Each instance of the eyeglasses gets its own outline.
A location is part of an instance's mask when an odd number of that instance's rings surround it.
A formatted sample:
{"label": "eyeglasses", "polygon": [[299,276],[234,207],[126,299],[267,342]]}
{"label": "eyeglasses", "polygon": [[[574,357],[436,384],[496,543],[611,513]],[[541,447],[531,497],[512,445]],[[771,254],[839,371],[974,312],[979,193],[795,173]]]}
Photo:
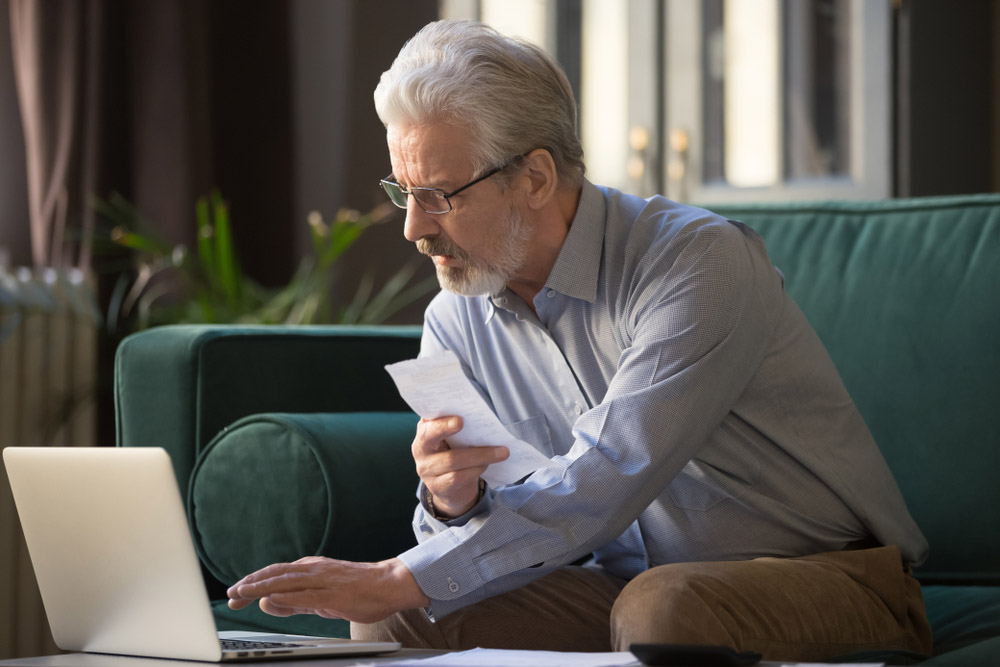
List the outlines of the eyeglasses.
{"label": "eyeglasses", "polygon": [[525,156],[521,155],[509,160],[504,164],[492,170],[451,192],[447,193],[438,188],[414,187],[407,189],[394,180],[392,174],[381,180],[380,184],[393,204],[402,209],[407,209],[407,195],[412,195],[422,210],[429,214],[444,214],[453,210],[450,198],[505,169]]}

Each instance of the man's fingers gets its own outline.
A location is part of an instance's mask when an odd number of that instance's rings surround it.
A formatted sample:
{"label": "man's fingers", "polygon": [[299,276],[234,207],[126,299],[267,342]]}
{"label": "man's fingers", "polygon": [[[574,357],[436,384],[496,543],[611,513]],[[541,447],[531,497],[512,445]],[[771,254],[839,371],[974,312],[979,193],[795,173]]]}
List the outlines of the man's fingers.
{"label": "man's fingers", "polygon": [[463,424],[462,419],[456,416],[452,416],[433,420],[421,419],[418,425],[416,437],[413,445],[415,457],[447,449],[447,444],[443,441],[448,437],[454,435],[462,430]]}
{"label": "man's fingers", "polygon": [[286,595],[279,595],[262,598],[259,605],[262,611],[273,616],[284,617],[302,614],[313,614],[317,613],[317,609],[310,607],[292,606],[286,602]]}
{"label": "man's fingers", "polygon": [[228,589],[229,607],[235,610],[244,609],[257,599],[261,610],[270,615],[284,617],[299,614],[317,614],[327,618],[343,618],[359,601],[356,596],[357,578],[366,570],[374,570],[371,564],[343,562],[321,557],[305,557],[294,562],[274,564],[248,575]]}
{"label": "man's fingers", "polygon": [[[329,592],[324,590],[318,575],[310,572],[289,571],[252,582],[239,582],[230,588],[228,605],[230,609],[239,610],[248,607],[257,599],[262,611],[274,616],[284,617],[299,614],[315,614],[323,601],[329,602]],[[299,564],[280,564],[282,571],[285,567]],[[326,614],[330,618],[337,617]],[[268,568],[275,569],[275,565]]]}
{"label": "man's fingers", "polygon": [[233,599],[251,600],[256,599],[277,593],[286,593],[310,588],[315,582],[315,575],[299,572],[289,572],[283,574],[279,574],[255,581],[238,583],[229,589],[229,597]]}
{"label": "man's fingers", "polygon": [[231,600],[253,600],[261,597],[271,592],[284,592],[306,588],[320,574],[313,569],[316,559],[307,558],[291,563],[279,563],[270,565],[246,576],[228,589],[227,594]]}
{"label": "man's fingers", "polygon": [[271,565],[247,576],[229,588],[230,608],[243,609],[257,599],[263,611],[276,616],[309,613],[329,618],[338,618],[367,623],[376,622],[401,609],[428,605],[431,601],[423,593],[405,565],[397,559],[373,563],[350,562],[320,557],[305,557],[295,562]]}
{"label": "man's fingers", "polygon": [[505,447],[464,447],[456,449],[451,449],[425,458],[418,462],[418,474],[423,479],[459,472],[468,472],[474,477],[478,477],[489,465],[507,459],[510,451]]}
{"label": "man's fingers", "polygon": [[336,592],[326,589],[306,589],[287,593],[274,593],[261,600],[262,604],[281,609],[290,610],[310,610],[304,613],[315,613],[315,610],[323,608],[329,609],[336,604],[337,599]]}

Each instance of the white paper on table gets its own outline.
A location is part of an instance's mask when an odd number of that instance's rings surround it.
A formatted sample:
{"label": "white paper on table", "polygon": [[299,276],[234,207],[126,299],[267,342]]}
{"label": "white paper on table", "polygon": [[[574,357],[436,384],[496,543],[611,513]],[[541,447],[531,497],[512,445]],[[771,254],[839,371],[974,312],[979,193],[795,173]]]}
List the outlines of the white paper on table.
{"label": "white paper on table", "polygon": [[561,465],[547,457],[529,444],[513,436],[503,425],[462,370],[461,363],[453,352],[447,351],[441,354],[399,362],[385,366],[401,395],[414,412],[427,420],[450,416],[460,416],[463,421],[463,428],[459,433],[448,438],[448,444],[454,447],[479,446],[506,446],[511,453],[507,460],[490,465],[482,476],[492,486],[512,483],[541,468]]}
{"label": "white paper on table", "polygon": [[456,652],[420,659],[406,659],[399,661],[389,661],[384,664],[396,667],[568,667],[630,667],[642,665],[633,654],[626,652],[589,653],[579,652],[559,652],[524,650],[486,649],[478,648],[465,651]]}

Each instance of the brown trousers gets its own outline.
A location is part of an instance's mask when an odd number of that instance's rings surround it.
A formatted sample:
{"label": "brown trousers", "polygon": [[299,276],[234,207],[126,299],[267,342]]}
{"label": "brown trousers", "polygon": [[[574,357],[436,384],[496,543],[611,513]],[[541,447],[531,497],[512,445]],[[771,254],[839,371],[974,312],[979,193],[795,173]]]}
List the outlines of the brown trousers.
{"label": "brown trousers", "polygon": [[796,558],[762,558],[748,561],[681,563],[654,567],[628,582],[591,568],[565,567],[524,587],[463,608],[432,624],[422,609],[404,611],[374,625],[352,624],[352,638],[400,641],[406,647],[464,650],[476,647],[576,651],[625,651],[633,643],[713,644],[761,653],[766,660],[804,661],[819,660],[856,651],[898,649],[930,654],[932,640],[919,585],[905,566],[896,546],[835,552]]}

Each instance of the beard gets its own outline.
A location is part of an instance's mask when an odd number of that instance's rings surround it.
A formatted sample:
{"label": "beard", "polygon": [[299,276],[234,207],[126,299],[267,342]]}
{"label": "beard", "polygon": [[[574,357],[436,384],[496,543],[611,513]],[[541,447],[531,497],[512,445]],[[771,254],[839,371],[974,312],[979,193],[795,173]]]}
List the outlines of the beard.
{"label": "beard", "polygon": [[449,240],[438,237],[419,239],[416,244],[419,251],[427,255],[444,255],[451,256],[461,261],[462,267],[436,266],[437,279],[443,289],[464,296],[497,295],[524,265],[532,230],[520,212],[512,204],[508,209],[504,228],[501,234],[494,238],[487,248],[488,258],[482,259],[473,258],[464,250]]}

